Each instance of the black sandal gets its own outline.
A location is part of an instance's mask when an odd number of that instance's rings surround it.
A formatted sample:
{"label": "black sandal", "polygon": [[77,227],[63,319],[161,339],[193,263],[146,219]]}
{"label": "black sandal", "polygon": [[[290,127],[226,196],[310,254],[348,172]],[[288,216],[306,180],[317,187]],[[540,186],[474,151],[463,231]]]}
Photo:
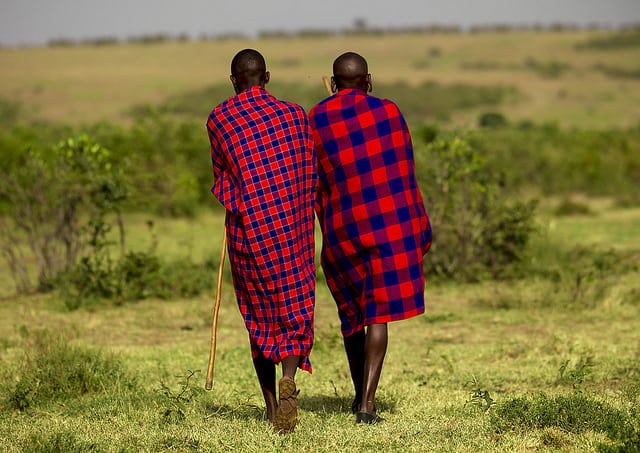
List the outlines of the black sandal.
{"label": "black sandal", "polygon": [[376,414],[370,414],[363,411],[359,411],[356,415],[356,424],[376,424],[385,421],[382,417],[380,417]]}

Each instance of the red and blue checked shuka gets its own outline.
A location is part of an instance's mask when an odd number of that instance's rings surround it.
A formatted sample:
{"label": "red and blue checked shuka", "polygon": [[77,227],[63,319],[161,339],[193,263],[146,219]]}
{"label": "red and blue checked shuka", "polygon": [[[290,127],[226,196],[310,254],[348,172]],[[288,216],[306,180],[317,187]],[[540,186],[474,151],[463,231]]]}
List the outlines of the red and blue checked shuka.
{"label": "red and blue checked shuka", "polygon": [[307,116],[299,105],[278,100],[262,87],[254,86],[223,102],[210,113],[207,126],[211,147],[214,181],[211,191],[227,210],[228,250],[237,301],[249,335],[253,359],[260,354],[276,363],[288,356],[302,356],[301,369],[311,372],[309,357],[314,337],[313,324],[315,280],[314,247],[314,203],[317,182],[315,153]]}
{"label": "red and blue checked shuka", "polygon": [[340,317],[342,333],[346,338],[368,325],[405,319],[424,313],[424,282],[423,259],[431,244],[431,225],[416,181],[411,137],[402,114],[393,102],[368,95],[358,89],[343,89],[313,107],[309,114],[318,160],[319,188],[316,209],[323,234],[321,261],[328,285],[337,304]]}

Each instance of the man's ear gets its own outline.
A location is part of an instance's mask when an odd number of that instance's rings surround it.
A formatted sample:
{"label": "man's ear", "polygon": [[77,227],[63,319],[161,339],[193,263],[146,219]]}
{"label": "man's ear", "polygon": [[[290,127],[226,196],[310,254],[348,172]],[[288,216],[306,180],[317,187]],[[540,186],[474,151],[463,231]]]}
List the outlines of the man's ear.
{"label": "man's ear", "polygon": [[367,82],[367,92],[372,92],[372,83],[371,74],[367,74],[366,80]]}
{"label": "man's ear", "polygon": [[270,80],[270,73],[271,72],[267,71],[266,70],[265,75],[264,82],[266,86],[267,82],[268,84]]}
{"label": "man's ear", "polygon": [[337,86],[334,78],[332,75],[331,80],[331,90],[334,94],[337,90]]}
{"label": "man's ear", "polygon": [[235,90],[237,91],[237,85],[236,78],[232,75],[230,75],[230,80]]}

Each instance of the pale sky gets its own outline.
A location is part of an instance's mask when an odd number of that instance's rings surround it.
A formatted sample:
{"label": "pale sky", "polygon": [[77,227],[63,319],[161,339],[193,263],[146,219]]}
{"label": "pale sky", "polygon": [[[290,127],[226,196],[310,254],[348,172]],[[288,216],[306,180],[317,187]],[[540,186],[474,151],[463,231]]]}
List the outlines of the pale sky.
{"label": "pale sky", "polygon": [[102,37],[115,37],[121,40],[134,36],[157,33],[165,33],[174,36],[185,33],[193,39],[203,35],[213,36],[229,33],[240,33],[251,37],[262,31],[298,31],[306,29],[322,29],[337,30],[351,27],[356,19],[361,19],[370,27],[389,27],[439,25],[453,25],[467,28],[471,26],[492,24],[531,25],[569,24],[581,26],[596,24],[600,26],[615,27],[640,23],[640,0],[367,0],[326,0],[320,1],[298,0],[273,0],[269,2],[254,0],[213,1],[209,0],[0,0],[0,46],[43,45],[52,39],[67,39],[78,40]]}

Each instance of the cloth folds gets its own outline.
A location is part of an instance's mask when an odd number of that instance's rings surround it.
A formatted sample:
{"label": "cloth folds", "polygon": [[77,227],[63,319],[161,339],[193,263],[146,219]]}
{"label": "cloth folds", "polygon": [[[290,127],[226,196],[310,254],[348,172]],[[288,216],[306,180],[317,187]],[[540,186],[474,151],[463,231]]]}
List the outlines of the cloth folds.
{"label": "cloth folds", "polygon": [[301,369],[311,372],[309,357],[313,342],[313,327],[315,279],[314,250],[314,200],[317,182],[315,153],[307,117],[301,106],[277,99],[262,87],[254,86],[223,102],[210,113],[207,123],[214,177],[212,192],[227,210],[228,249],[237,301],[247,329],[254,358],[260,354],[277,363],[291,354],[304,357]]}
{"label": "cloth folds", "polygon": [[406,319],[424,312],[424,283],[423,256],[429,249],[431,242],[431,225],[416,181],[411,138],[407,125],[397,106],[391,101],[370,96],[358,89],[343,89],[315,106],[309,114],[318,160],[319,186],[316,208],[323,235],[321,262],[329,287],[338,306],[343,336],[351,336],[366,325]]}

